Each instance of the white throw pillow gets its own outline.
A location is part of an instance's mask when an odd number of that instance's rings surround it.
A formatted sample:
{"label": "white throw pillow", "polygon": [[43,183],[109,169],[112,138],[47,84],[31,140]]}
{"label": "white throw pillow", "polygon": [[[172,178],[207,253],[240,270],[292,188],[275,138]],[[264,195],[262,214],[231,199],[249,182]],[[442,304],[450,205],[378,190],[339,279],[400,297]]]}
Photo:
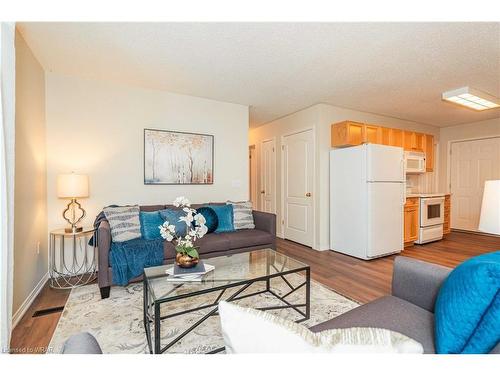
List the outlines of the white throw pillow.
{"label": "white throw pillow", "polygon": [[227,353],[412,353],[423,354],[423,348],[421,344],[399,333],[390,331],[385,329],[357,327],[345,329],[337,329],[329,330],[318,333],[314,333],[306,327],[263,311],[243,307],[227,302],[219,302],[219,311],[223,336]]}
{"label": "white throw pillow", "polygon": [[231,204],[233,207],[233,222],[235,230],[250,229],[254,229],[255,227],[253,216],[252,202],[248,201],[240,202],[227,201],[226,204]]}

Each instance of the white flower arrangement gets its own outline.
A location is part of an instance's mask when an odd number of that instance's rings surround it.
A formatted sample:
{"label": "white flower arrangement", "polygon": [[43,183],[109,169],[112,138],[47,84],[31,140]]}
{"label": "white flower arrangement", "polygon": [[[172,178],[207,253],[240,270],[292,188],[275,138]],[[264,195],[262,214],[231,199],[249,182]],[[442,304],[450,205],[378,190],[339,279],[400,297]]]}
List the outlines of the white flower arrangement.
{"label": "white flower arrangement", "polygon": [[176,226],[166,221],[159,227],[161,236],[167,241],[174,242],[177,253],[185,254],[193,258],[199,258],[199,254],[194,244],[196,240],[203,237],[208,231],[205,217],[194,209],[190,208],[191,204],[187,198],[181,196],[175,199],[173,203],[174,206],[180,208],[185,212],[185,216],[179,217],[179,222],[184,222],[187,228],[185,236],[177,236],[176,231]]}

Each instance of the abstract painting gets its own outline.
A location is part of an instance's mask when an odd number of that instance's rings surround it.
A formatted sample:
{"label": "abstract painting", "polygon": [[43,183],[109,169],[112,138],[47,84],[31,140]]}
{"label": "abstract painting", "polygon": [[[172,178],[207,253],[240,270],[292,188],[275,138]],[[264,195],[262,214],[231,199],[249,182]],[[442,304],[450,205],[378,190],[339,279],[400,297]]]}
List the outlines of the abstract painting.
{"label": "abstract painting", "polygon": [[144,129],[144,184],[213,184],[213,157],[214,137],[209,135],[150,129]]}

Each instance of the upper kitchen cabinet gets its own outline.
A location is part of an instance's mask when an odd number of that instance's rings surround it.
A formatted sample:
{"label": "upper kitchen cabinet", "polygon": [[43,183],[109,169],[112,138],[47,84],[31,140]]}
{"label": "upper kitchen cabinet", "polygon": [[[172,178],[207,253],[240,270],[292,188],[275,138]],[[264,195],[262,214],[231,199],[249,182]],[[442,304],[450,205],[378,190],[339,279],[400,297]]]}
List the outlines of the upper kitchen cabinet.
{"label": "upper kitchen cabinet", "polygon": [[380,131],[380,143],[383,145],[391,145],[391,128],[379,127]]}
{"label": "upper kitchen cabinet", "polygon": [[364,143],[370,143],[381,144],[382,142],[382,127],[375,125],[364,124]]}
{"label": "upper kitchen cabinet", "polygon": [[331,125],[331,147],[340,147],[355,146],[364,143],[364,124],[356,122],[350,121],[346,121],[339,123]]}
{"label": "upper kitchen cabinet", "polygon": [[424,143],[423,150],[426,156],[426,170],[427,172],[431,172],[433,171],[434,163],[434,137],[433,135],[425,134],[425,138]]}
{"label": "upper kitchen cabinet", "polygon": [[403,147],[403,131],[400,129],[391,128],[393,129],[390,129],[391,136],[390,134],[391,139],[390,144],[392,146],[399,147]]}
{"label": "upper kitchen cabinet", "polygon": [[402,147],[407,151],[418,151],[426,153],[426,171],[429,172],[433,171],[434,161],[434,138],[432,135],[409,131],[393,128],[389,128],[372,124],[364,124],[359,122],[349,121],[345,121],[331,125],[331,147],[343,147],[356,146],[365,143],[371,143]]}
{"label": "upper kitchen cabinet", "polygon": [[413,132],[411,131],[404,131],[403,134],[403,146],[406,151],[423,151],[425,136],[425,134]]}

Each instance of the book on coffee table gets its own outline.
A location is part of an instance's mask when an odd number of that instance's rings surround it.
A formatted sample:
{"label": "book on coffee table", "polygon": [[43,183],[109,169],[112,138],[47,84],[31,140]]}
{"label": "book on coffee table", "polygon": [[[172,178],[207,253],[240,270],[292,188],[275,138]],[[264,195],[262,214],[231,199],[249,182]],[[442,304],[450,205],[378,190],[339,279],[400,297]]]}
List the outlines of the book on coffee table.
{"label": "book on coffee table", "polygon": [[195,267],[189,268],[183,268],[176,265],[168,269],[164,272],[168,275],[168,281],[177,281],[181,282],[188,281],[201,281],[203,276],[209,272],[213,271],[216,268],[213,266],[208,264],[204,264],[201,260]]}

